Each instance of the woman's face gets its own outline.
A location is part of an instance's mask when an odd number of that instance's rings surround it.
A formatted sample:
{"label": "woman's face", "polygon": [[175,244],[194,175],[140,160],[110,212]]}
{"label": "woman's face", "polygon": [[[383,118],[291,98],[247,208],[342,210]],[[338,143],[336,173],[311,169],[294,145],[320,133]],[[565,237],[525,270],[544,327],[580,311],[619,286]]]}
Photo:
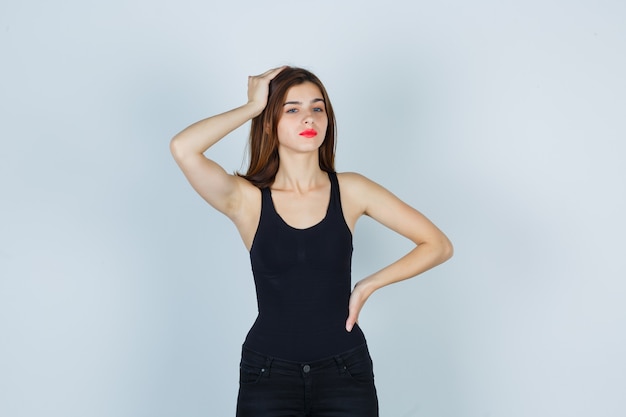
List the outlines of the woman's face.
{"label": "woman's face", "polygon": [[304,153],[318,150],[325,138],[328,121],[324,99],[320,89],[314,84],[310,82],[293,86],[288,90],[284,101],[281,115],[277,127],[279,150],[300,153]]}

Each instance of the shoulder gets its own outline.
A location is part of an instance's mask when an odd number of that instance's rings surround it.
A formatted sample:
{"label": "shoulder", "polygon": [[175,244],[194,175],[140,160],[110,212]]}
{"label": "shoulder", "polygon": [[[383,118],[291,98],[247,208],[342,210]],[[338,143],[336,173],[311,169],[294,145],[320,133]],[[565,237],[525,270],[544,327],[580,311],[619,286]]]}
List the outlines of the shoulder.
{"label": "shoulder", "polygon": [[243,221],[245,221],[260,211],[261,199],[261,190],[249,181],[246,179],[234,174],[233,179],[238,190],[238,198],[235,199],[227,215],[236,223]]}
{"label": "shoulder", "polygon": [[253,206],[254,204],[260,201],[261,196],[262,192],[260,188],[259,188],[248,180],[244,178],[239,176],[235,176],[240,190],[243,198],[244,202],[252,202]]}
{"label": "shoulder", "polygon": [[380,195],[386,191],[383,187],[361,174],[353,172],[344,172],[337,174],[342,200],[351,205],[354,209],[362,214],[367,212],[373,201],[380,197]]}
{"label": "shoulder", "polygon": [[354,172],[344,172],[340,173],[337,173],[338,182],[339,182],[342,192],[355,193],[361,194],[373,191],[377,189],[383,189],[380,185],[368,178],[361,174]]}
{"label": "shoulder", "polygon": [[360,174],[352,172],[338,174],[338,176],[343,199],[345,194],[347,199],[354,203],[363,213],[374,217],[384,211],[386,212],[390,209],[398,209],[407,205],[386,188],[372,180]]}
{"label": "shoulder", "polygon": [[365,186],[373,182],[361,174],[354,172],[338,172],[337,175],[338,180],[342,186],[344,185],[349,188],[356,187],[361,187]]}

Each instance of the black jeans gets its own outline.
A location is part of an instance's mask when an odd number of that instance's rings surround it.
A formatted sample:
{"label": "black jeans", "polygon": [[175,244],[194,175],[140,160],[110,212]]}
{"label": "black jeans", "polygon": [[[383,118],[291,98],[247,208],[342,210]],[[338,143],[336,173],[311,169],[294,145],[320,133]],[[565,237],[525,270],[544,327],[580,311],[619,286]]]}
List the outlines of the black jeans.
{"label": "black jeans", "polygon": [[308,363],[300,363],[273,358],[252,351],[244,347],[240,367],[240,386],[237,404],[237,417],[378,417],[378,404],[371,359],[367,346],[364,345],[327,359]]}

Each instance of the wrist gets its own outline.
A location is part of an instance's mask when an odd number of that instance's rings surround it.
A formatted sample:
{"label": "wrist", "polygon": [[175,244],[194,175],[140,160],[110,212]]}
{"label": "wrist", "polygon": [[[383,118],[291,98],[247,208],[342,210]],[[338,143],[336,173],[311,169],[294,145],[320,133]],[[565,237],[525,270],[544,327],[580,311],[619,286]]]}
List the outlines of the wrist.
{"label": "wrist", "polygon": [[252,101],[249,101],[243,106],[242,107],[247,109],[249,112],[252,118],[256,117],[262,113],[265,108],[265,104]]}
{"label": "wrist", "polygon": [[372,293],[376,291],[379,287],[376,283],[375,279],[372,275],[368,277],[363,279],[356,284],[354,288],[359,287],[360,292],[361,291],[369,297]]}

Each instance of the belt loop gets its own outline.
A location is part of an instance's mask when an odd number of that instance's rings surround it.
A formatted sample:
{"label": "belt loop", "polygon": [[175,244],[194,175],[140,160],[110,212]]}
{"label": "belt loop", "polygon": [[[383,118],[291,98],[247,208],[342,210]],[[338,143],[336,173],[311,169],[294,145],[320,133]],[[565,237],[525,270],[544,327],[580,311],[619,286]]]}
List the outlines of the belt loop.
{"label": "belt loop", "polygon": [[273,362],[273,358],[268,356],[269,357],[266,357],[265,367],[263,370],[264,375],[268,377],[270,376],[270,372],[272,363]]}
{"label": "belt loop", "polygon": [[346,372],[347,368],[341,356],[340,355],[336,355],[334,358],[336,362],[338,368],[339,374],[343,374]]}

